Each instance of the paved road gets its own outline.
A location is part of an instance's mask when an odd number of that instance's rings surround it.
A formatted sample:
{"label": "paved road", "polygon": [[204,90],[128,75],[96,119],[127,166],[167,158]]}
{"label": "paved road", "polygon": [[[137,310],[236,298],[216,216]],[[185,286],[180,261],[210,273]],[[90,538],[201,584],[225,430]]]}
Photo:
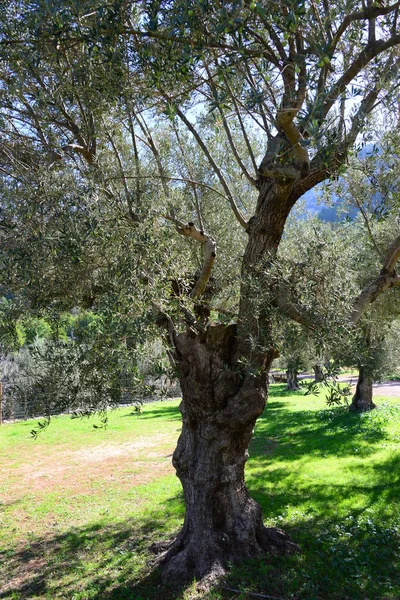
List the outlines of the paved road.
{"label": "paved road", "polygon": [[[391,381],[373,384],[373,395],[376,396],[392,397],[396,397],[400,398],[400,380],[396,381]],[[342,382],[350,383],[352,387],[352,391],[354,393],[357,382],[357,376],[355,375],[351,376],[341,375],[337,378]],[[300,374],[299,379],[311,379],[314,377],[310,374],[304,374]]]}

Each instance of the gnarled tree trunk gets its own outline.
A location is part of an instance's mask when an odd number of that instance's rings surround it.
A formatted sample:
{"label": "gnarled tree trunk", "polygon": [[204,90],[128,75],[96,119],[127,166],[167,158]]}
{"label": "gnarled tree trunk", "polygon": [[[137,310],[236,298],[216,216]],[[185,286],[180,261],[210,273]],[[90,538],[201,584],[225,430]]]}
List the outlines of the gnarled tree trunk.
{"label": "gnarled tree trunk", "polygon": [[275,257],[286,219],[296,198],[289,200],[290,188],[269,179],[261,181],[256,211],[247,228],[248,240],[242,263],[242,280],[238,321],[238,325],[209,326],[204,333],[196,333],[189,327],[186,332],[174,335],[174,355],[180,370],[182,430],[173,459],[173,463],[184,490],[186,513],[182,530],[163,558],[164,578],[175,580],[223,573],[228,563],[270,552],[294,552],[298,547],[282,530],[264,528],[260,506],[249,496],[244,479],[244,470],[254,426],[266,403],[269,367],[276,353],[271,335],[271,308],[266,301],[260,303],[259,292],[265,284],[266,261]]}
{"label": "gnarled tree trunk", "polygon": [[296,370],[292,369],[288,369],[286,372],[287,390],[295,391],[300,389],[300,387],[298,379],[298,374]]}
{"label": "gnarled tree trunk", "polygon": [[372,378],[365,373],[365,369],[363,367],[359,367],[359,375],[355,393],[353,397],[352,402],[350,406],[350,410],[362,412],[368,411],[373,409],[377,406],[373,402],[373,383]]}
{"label": "gnarled tree trunk", "polygon": [[186,512],[183,528],[164,558],[164,576],[173,580],[223,573],[228,564],[242,558],[258,556],[264,552],[289,552],[296,549],[296,545],[280,530],[265,528],[262,521],[261,507],[249,496],[244,479],[244,469],[248,454],[247,450],[256,420],[263,411],[266,400],[266,375],[255,376],[245,375],[237,370],[236,358],[237,334],[236,326],[209,326],[204,334],[196,334],[189,330],[176,336],[175,344],[179,362],[182,393],[181,413],[183,418],[182,431],[173,458],[173,463],[184,490]]}

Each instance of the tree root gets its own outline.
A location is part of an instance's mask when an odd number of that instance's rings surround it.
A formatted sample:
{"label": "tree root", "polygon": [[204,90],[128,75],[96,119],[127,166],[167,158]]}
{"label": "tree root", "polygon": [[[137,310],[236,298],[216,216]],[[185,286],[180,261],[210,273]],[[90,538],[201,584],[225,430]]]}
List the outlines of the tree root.
{"label": "tree root", "polygon": [[248,559],[270,554],[275,555],[287,555],[296,553],[300,550],[299,546],[292,540],[290,536],[280,529],[276,528],[267,528],[262,526],[256,534],[256,539],[249,540],[248,544],[241,547],[231,543],[226,539],[225,546],[216,540],[213,544],[212,539],[217,540],[215,534],[211,533],[201,542],[197,539],[190,539],[190,536],[180,534],[174,542],[162,542],[151,545],[151,549],[157,556],[157,562],[162,568],[162,578],[165,583],[173,583],[189,581],[195,578],[203,582],[214,583],[227,574],[228,565]]}

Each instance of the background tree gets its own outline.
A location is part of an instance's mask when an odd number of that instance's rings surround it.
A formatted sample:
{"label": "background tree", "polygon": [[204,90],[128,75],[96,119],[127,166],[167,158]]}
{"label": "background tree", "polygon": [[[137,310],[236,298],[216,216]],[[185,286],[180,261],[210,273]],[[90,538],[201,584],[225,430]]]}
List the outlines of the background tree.
{"label": "background tree", "polygon": [[[345,177],[332,186],[331,190],[344,200],[344,209],[354,207],[359,213],[359,222],[363,225],[365,241],[355,240],[357,250],[358,272],[358,282],[361,287],[366,285],[372,271],[377,269],[382,260],[396,260],[397,245],[399,226],[400,189],[398,176],[399,168],[399,139],[398,130],[384,131],[378,121],[375,125],[375,131],[371,132],[372,140],[362,148],[358,156],[353,158]],[[372,400],[373,391],[372,386],[373,380],[379,379],[390,374],[393,364],[390,359],[389,343],[385,342],[385,337],[390,335],[391,327],[398,315],[398,294],[393,289],[371,305],[361,318],[353,342],[352,352],[347,348],[343,347],[343,355],[347,357],[347,361],[359,369],[357,389],[350,407],[354,410],[369,410],[375,406]]]}
{"label": "background tree", "polygon": [[[229,562],[265,552],[290,551],[296,547],[281,531],[264,528],[260,507],[251,499],[243,482],[247,449],[255,423],[266,403],[267,374],[275,353],[274,306],[278,305],[297,320],[305,315],[303,306],[285,300],[270,275],[290,210],[305,192],[337,175],[365,124],[367,115],[377,106],[390,109],[391,92],[397,86],[398,2],[388,6],[323,2],[319,13],[313,3],[121,2],[99,6],[92,0],[79,5],[66,0],[55,5],[12,1],[1,21],[3,178],[8,191],[8,214],[2,224],[10,280],[17,285],[28,277],[27,262],[21,254],[20,241],[15,252],[15,230],[23,228],[23,219],[33,212],[38,228],[27,228],[35,243],[30,246],[37,302],[107,304],[129,313],[134,305],[142,315],[151,307],[159,325],[164,327],[169,353],[179,372],[182,394],[182,432],[172,461],[184,488],[186,515],[182,530],[165,555],[164,572],[167,577],[196,577],[223,572]],[[182,177],[164,160],[154,130],[164,116],[177,123],[194,139],[208,164],[207,179],[193,183],[190,198],[182,186]],[[216,325],[209,320],[217,246],[226,236],[243,239],[223,297],[235,300],[234,320]],[[353,307],[355,321],[376,294],[400,282],[394,270],[399,255],[399,240],[390,247],[378,278],[368,283]],[[68,233],[64,239],[78,246],[64,259],[64,276],[49,268],[61,247],[57,224],[64,218]],[[198,210],[195,189],[213,191],[213,219],[205,220],[202,210]],[[196,270],[192,251],[184,246],[185,238],[198,243],[204,255]],[[224,133],[225,156],[214,154],[215,125]],[[236,168],[243,174],[244,186],[233,186],[231,174]],[[220,227],[228,208],[232,212],[228,227]],[[239,132],[244,142],[238,148],[233,132]],[[47,253],[39,253],[45,234]],[[70,235],[68,229],[80,228],[79,235]],[[18,188],[31,185],[25,196]],[[133,284],[142,279],[144,291]],[[15,205],[13,191],[21,204]]]}
{"label": "background tree", "polygon": [[299,325],[290,321],[286,321],[282,327],[282,342],[280,346],[280,356],[274,363],[274,367],[278,366],[278,368],[286,371],[287,390],[299,390],[300,388],[298,377],[299,372],[309,366],[309,340],[306,331]]}

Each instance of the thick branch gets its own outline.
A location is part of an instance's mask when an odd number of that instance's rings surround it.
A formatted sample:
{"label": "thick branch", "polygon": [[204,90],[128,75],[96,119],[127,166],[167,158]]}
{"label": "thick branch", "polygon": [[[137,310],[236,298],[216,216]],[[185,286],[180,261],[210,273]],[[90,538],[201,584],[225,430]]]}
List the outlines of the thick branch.
{"label": "thick branch", "polygon": [[369,304],[375,301],[378,296],[383,292],[393,287],[400,287],[400,276],[395,273],[395,267],[400,258],[400,235],[390,244],[383,261],[383,265],[379,276],[374,280],[366,285],[354,302],[351,317],[351,322],[356,323]]}
{"label": "thick branch", "polygon": [[352,22],[362,20],[371,19],[391,13],[400,7],[400,1],[386,7],[377,3],[365,8],[361,11],[355,11],[346,16],[333,38],[331,44],[330,51],[333,51],[343,34]]}
{"label": "thick branch", "polygon": [[289,286],[286,282],[282,281],[279,284],[278,293],[272,303],[292,320],[300,324],[308,330],[312,330],[316,329],[320,326],[322,326],[322,319],[294,300],[291,296],[291,291]]}
{"label": "thick branch", "polygon": [[268,19],[264,19],[264,24],[282,60],[284,64],[288,58],[282,43],[280,39],[278,34],[276,32]]}
{"label": "thick branch", "polygon": [[[297,182],[293,188],[291,195],[293,203],[305,193],[320,183],[336,174],[340,166],[344,164],[349,150],[353,145],[358,135],[361,131],[367,116],[376,106],[376,101],[379,95],[380,89],[375,87],[366,94],[352,120],[352,124],[348,135],[334,148],[323,148],[311,161],[308,175]],[[344,128],[341,122],[339,123],[338,134]]]}
{"label": "thick branch", "polygon": [[193,223],[184,224],[182,222],[170,215],[165,215],[165,218],[171,221],[175,224],[178,233],[186,237],[189,237],[203,244],[204,246],[204,258],[201,272],[195,285],[190,294],[191,298],[197,298],[203,294],[207,286],[216,257],[216,241],[202,231],[198,230]]}
{"label": "thick branch", "polygon": [[350,318],[351,322],[356,323],[368,306],[370,304],[375,301],[378,296],[383,292],[393,287],[400,287],[400,276],[396,275],[381,275],[366,286],[362,291],[354,303]]}
{"label": "thick branch", "polygon": [[400,236],[398,236],[392,243],[389,247],[386,253],[383,264],[383,268],[389,272],[393,271],[397,262],[399,261],[400,257]]}
{"label": "thick branch", "polygon": [[298,128],[294,123],[294,119],[298,113],[298,109],[293,109],[278,110],[276,118],[276,126],[281,132],[273,138],[268,141],[267,151],[258,170],[261,176],[279,179],[282,184],[292,183],[309,173],[310,167],[307,149],[301,145],[302,140],[302,136]]}
{"label": "thick branch", "polygon": [[63,146],[62,147],[63,150],[70,150],[82,156],[86,160],[88,164],[93,165],[95,161],[95,157],[92,151],[87,149],[87,147],[77,144],[70,143],[72,144],[67,144]]}

